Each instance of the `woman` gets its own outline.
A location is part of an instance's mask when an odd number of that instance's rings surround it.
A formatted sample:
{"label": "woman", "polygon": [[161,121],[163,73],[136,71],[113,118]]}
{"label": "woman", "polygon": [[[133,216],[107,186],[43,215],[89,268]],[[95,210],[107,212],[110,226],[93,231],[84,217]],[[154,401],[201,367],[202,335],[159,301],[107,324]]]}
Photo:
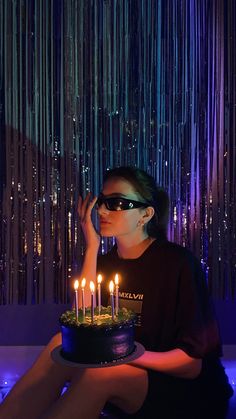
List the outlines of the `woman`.
{"label": "woman", "polygon": [[[119,167],[106,172],[102,193],[97,197],[91,198],[90,194],[83,200],[79,198],[78,211],[86,243],[86,249],[81,276],[95,280],[97,273],[101,272],[108,278],[116,272],[121,273],[122,289],[119,300],[121,305],[131,307],[138,313],[138,322],[136,328],[136,340],[143,344],[146,350],[139,358],[126,364],[103,368],[92,368],[82,369],[63,367],[54,363],[50,356],[50,351],[61,342],[60,335],[55,336],[29,371],[16,385],[0,408],[1,419],[13,418],[90,419],[97,418],[107,402],[116,406],[131,417],[140,418],[182,419],[225,418],[228,398],[233,394],[220,361],[221,347],[217,325],[200,265],[192,253],[186,249],[167,240],[166,233],[168,214],[168,198],[165,192],[156,186],[154,179],[144,171],[131,167]],[[100,243],[100,236],[116,238],[116,244],[107,255],[99,255]],[[91,220],[91,213],[96,204],[100,226],[100,235],[96,231]],[[69,389],[60,397],[61,390],[66,381],[70,382]]]}

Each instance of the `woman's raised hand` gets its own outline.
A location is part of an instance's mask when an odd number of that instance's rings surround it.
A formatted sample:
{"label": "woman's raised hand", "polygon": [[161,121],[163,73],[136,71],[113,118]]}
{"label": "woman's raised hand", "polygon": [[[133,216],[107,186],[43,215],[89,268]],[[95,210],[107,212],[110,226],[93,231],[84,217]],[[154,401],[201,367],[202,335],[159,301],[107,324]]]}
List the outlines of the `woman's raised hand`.
{"label": "woman's raised hand", "polygon": [[82,196],[79,196],[78,207],[78,212],[81,226],[85,239],[87,247],[96,247],[98,248],[100,244],[100,237],[98,233],[96,231],[91,219],[91,213],[94,206],[97,200],[97,197],[94,197],[91,201],[91,193],[90,191],[83,201]]}

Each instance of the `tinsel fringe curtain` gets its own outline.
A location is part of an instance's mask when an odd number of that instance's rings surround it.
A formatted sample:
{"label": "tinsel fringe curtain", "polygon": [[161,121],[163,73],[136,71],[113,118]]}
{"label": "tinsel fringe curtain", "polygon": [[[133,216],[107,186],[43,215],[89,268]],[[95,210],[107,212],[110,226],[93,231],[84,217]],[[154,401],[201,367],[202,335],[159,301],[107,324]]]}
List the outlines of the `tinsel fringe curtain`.
{"label": "tinsel fringe curtain", "polygon": [[[231,0],[60,0],[0,0],[0,89],[1,169],[0,200],[1,222],[0,249],[0,304],[35,304],[43,302],[69,302],[71,279],[80,268],[84,245],[76,210],[78,195],[89,190],[98,194],[103,174],[107,168],[123,164],[131,164],[146,169],[170,194],[171,202],[169,238],[192,249],[201,260],[213,297],[234,300],[236,284],[236,230],[235,209],[236,151],[235,143],[236,121],[236,18],[236,2]],[[102,251],[106,251],[112,245],[113,239],[102,241]]]}

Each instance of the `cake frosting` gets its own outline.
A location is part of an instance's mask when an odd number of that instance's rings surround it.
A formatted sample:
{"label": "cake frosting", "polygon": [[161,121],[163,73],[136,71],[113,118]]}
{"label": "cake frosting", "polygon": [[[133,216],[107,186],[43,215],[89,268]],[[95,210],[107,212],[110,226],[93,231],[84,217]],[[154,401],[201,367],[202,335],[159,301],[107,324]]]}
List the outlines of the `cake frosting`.
{"label": "cake frosting", "polygon": [[62,343],[61,354],[64,359],[75,362],[89,364],[105,363],[114,361],[114,362],[131,354],[135,348],[134,335],[135,313],[125,308],[119,309],[118,314],[112,320],[111,307],[101,307],[101,311],[98,315],[98,308],[95,307],[93,321],[91,321],[91,308],[86,309],[84,317],[81,308],[78,312],[78,321],[76,318],[75,310],[69,310],[62,314],[59,319],[62,335]]}

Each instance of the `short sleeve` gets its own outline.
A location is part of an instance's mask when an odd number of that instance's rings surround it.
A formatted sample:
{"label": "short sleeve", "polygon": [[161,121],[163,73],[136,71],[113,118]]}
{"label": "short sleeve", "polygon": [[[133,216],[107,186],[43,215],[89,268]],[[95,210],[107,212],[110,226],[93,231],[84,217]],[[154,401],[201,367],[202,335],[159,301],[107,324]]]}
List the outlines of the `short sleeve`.
{"label": "short sleeve", "polygon": [[218,356],[222,356],[222,352],[218,325],[213,306],[208,290],[207,283],[199,262],[191,253],[186,256],[183,262],[180,274],[178,286],[178,292],[176,320],[176,328],[177,332],[176,341],[176,347],[180,348],[192,357],[199,358],[203,358],[209,354]]}

